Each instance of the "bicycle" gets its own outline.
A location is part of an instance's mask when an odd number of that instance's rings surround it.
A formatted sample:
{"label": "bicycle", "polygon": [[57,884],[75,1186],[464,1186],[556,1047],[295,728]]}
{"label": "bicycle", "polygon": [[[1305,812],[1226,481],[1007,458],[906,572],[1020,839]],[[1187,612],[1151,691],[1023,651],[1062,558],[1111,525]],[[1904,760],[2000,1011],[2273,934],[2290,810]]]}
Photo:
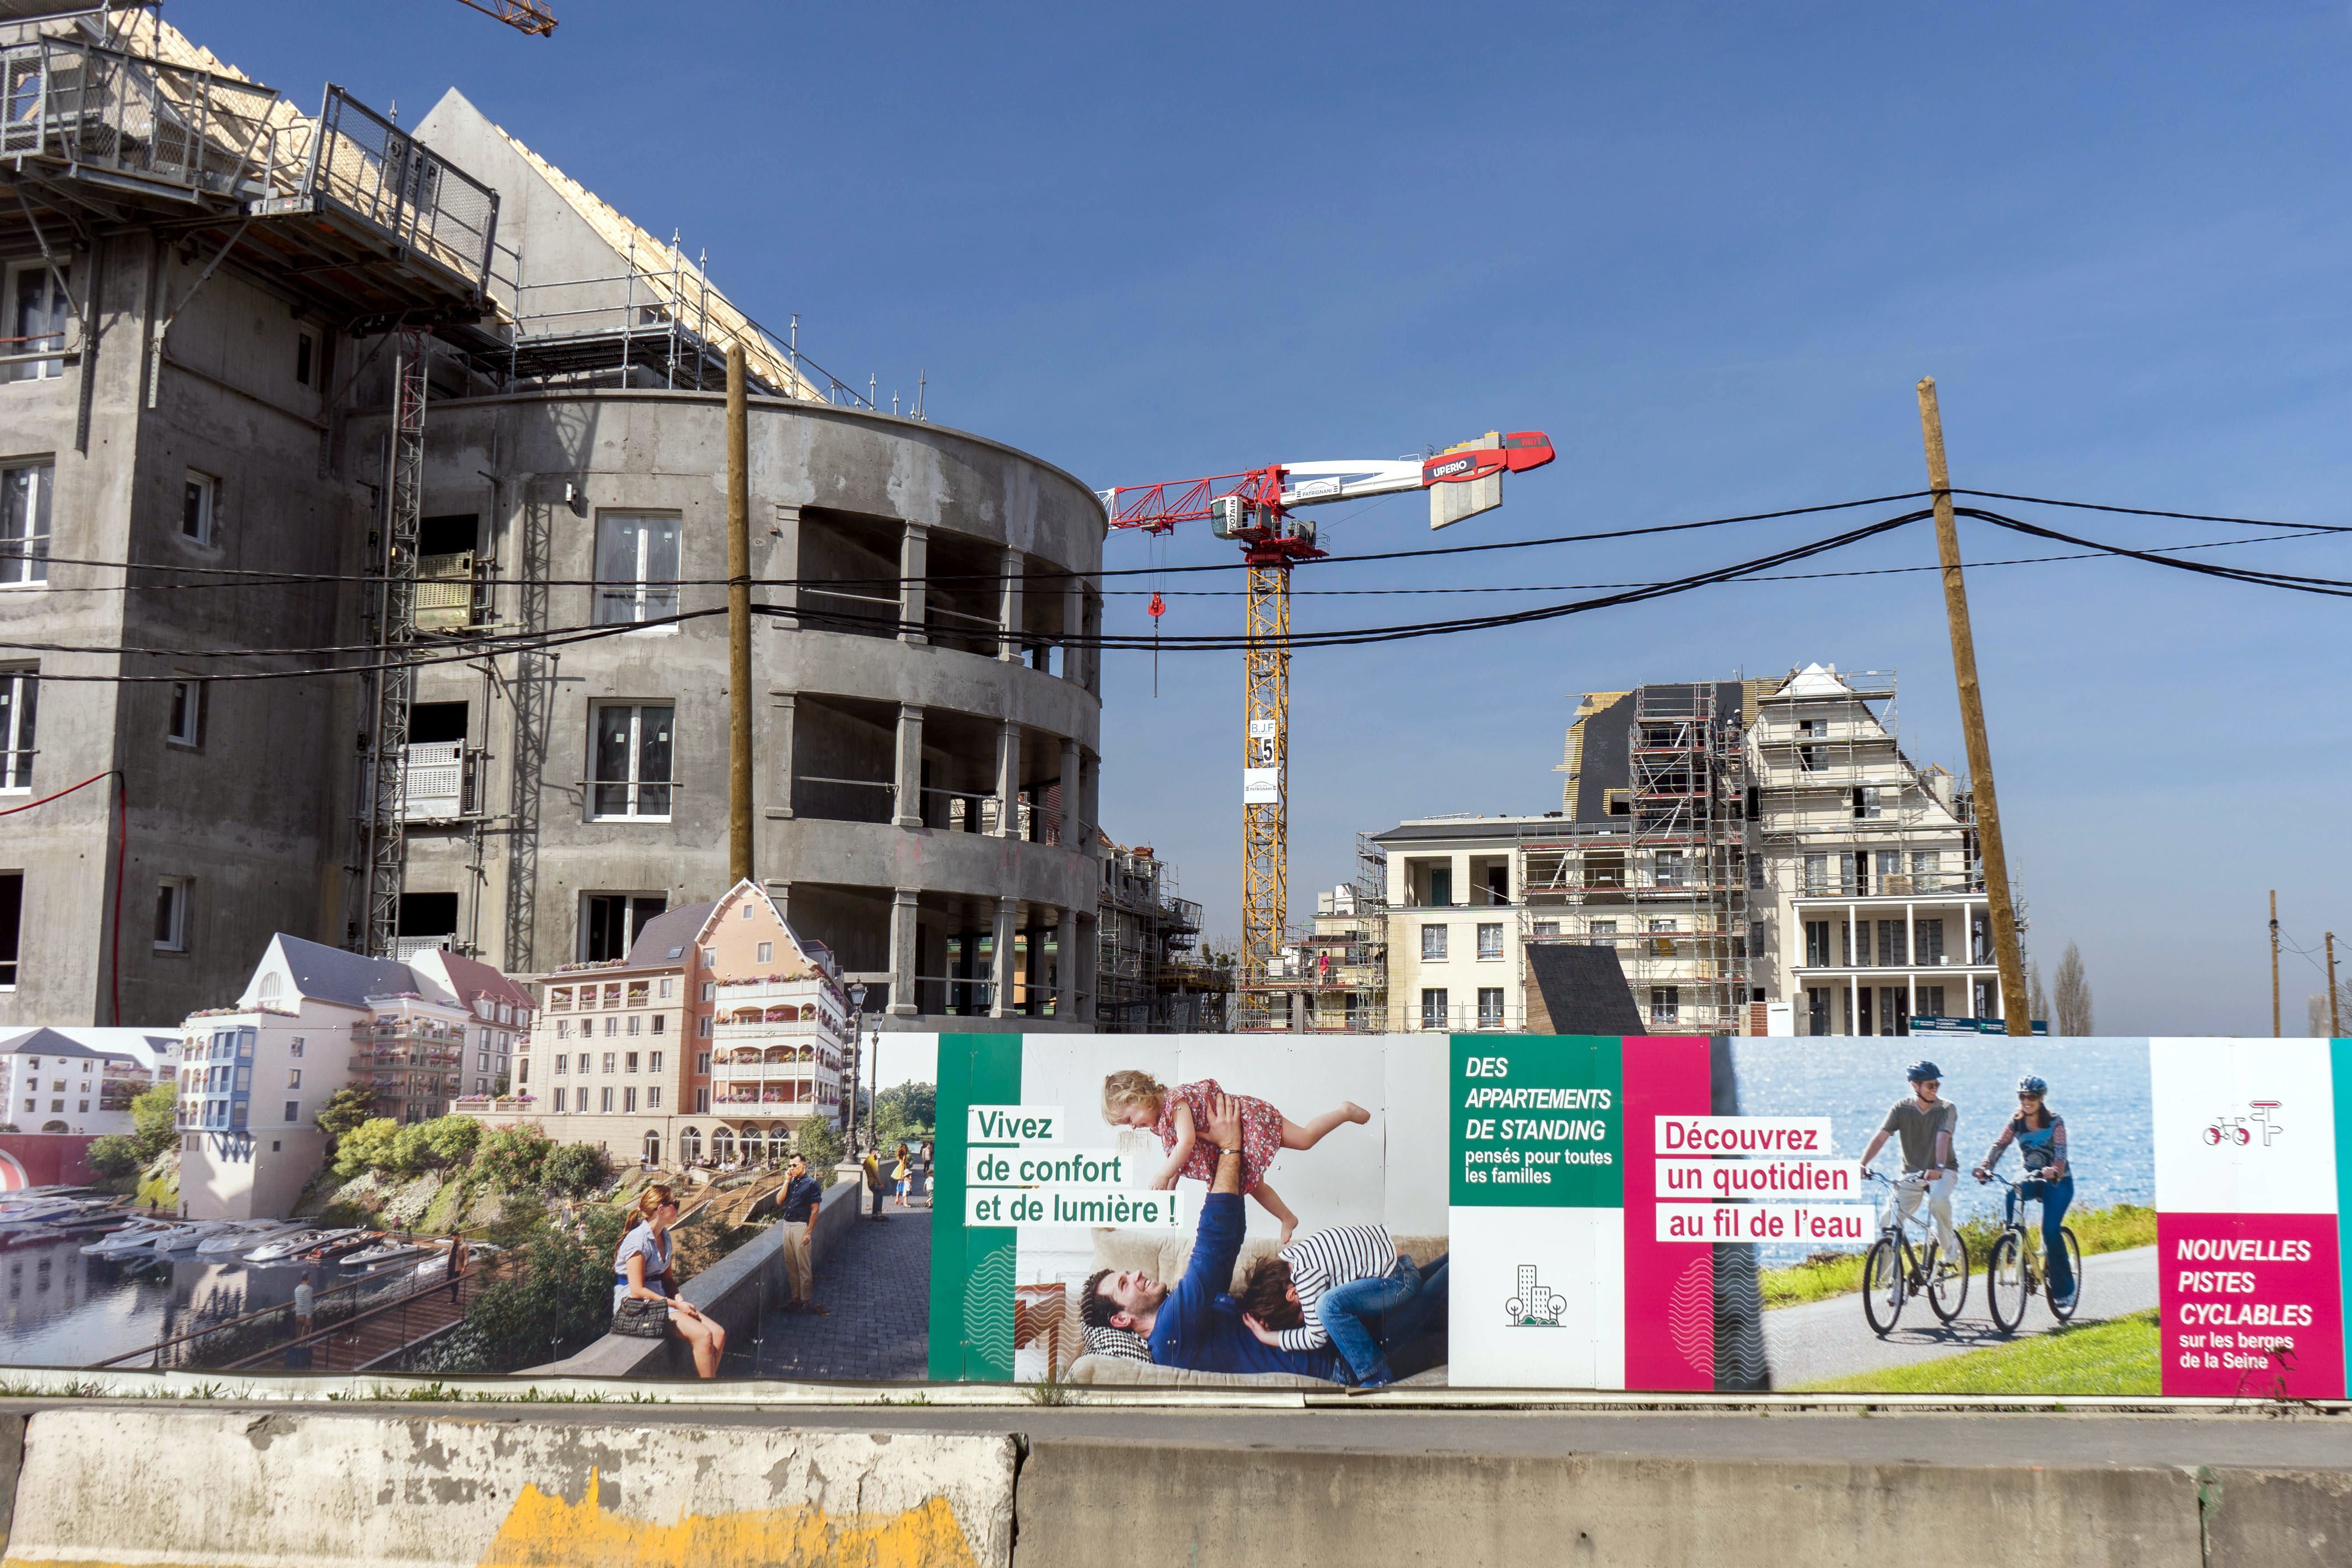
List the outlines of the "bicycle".
{"label": "bicycle", "polygon": [[2075,1286],[2074,1297],[2063,1309],[2046,1287],[2047,1276],[2039,1226],[2027,1226],[2021,1215],[2026,1204],[2038,1200],[2020,1197],[2019,1184],[1996,1173],[1987,1173],[2007,1189],[2002,1232],[1989,1250],[1987,1260],[1988,1301],[1996,1325],[2005,1333],[2014,1333],[2021,1322],[2028,1297],[2042,1293],[2054,1318],[2061,1323],[2071,1322],[2079,1309],[2084,1279],[2080,1245],[2071,1227],[2060,1228]]}
{"label": "bicycle", "polygon": [[[1960,1239],[1958,1261],[1944,1259],[1931,1217],[1913,1216],[1906,1221],[1900,1209],[1898,1195],[1906,1191],[1925,1191],[1927,1183],[1916,1176],[1893,1181],[1874,1171],[1864,1170],[1864,1177],[1888,1186],[1878,1239],[1864,1255],[1862,1293],[1866,1321],[1882,1339],[1894,1330],[1908,1298],[1924,1293],[1934,1314],[1947,1325],[1958,1317],[1967,1299],[1970,1265],[1965,1239]],[[1906,1224],[1922,1230],[1925,1248],[1915,1249]]]}

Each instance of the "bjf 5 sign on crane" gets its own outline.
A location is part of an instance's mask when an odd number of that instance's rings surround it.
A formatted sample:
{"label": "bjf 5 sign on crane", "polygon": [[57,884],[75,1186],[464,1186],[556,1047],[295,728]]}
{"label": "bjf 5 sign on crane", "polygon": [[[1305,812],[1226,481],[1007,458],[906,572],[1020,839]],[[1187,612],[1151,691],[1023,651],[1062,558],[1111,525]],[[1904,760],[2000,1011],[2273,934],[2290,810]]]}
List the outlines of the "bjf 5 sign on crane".
{"label": "bjf 5 sign on crane", "polygon": [[1239,543],[1249,570],[1246,615],[1242,972],[1243,1029],[1272,1026],[1269,976],[1282,942],[1286,916],[1286,788],[1291,567],[1323,555],[1313,521],[1290,515],[1309,507],[1423,489],[1430,491],[1433,529],[1500,506],[1503,474],[1534,469],[1554,461],[1555,452],[1543,432],[1492,433],[1432,455],[1402,460],[1318,461],[1274,465],[1247,472],[1101,492],[1112,528],[1165,534],[1183,521],[1207,520],[1217,537]]}

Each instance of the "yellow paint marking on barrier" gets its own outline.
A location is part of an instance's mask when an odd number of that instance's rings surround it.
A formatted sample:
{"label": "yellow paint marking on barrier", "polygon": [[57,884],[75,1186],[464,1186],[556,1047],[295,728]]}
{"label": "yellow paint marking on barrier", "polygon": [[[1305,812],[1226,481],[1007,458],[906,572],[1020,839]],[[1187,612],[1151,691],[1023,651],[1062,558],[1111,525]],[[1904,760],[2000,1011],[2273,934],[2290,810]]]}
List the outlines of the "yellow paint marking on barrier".
{"label": "yellow paint marking on barrier", "polygon": [[945,1498],[936,1498],[891,1516],[860,1513],[835,1518],[815,1504],[683,1518],[669,1525],[608,1512],[597,1503],[598,1481],[593,1474],[582,1502],[572,1504],[527,1483],[481,1560],[482,1568],[978,1568],[978,1561]]}

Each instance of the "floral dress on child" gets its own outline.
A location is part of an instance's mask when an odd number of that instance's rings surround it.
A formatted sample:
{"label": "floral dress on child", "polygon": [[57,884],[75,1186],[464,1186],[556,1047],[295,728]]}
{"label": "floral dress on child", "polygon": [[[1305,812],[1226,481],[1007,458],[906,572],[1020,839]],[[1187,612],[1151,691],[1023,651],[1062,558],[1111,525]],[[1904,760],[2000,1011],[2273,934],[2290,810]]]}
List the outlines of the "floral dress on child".
{"label": "floral dress on child", "polygon": [[[1208,1135],[1211,1102],[1223,1092],[1214,1079],[1179,1085],[1169,1092],[1154,1131],[1165,1149],[1172,1149],[1177,1138],[1173,1112],[1180,1102],[1191,1108],[1195,1132],[1195,1141],[1192,1155],[1179,1175],[1213,1184],[1216,1162]],[[1282,1148],[1282,1112],[1266,1101],[1248,1096],[1232,1096],[1242,1124],[1243,1192],[1254,1190]]]}

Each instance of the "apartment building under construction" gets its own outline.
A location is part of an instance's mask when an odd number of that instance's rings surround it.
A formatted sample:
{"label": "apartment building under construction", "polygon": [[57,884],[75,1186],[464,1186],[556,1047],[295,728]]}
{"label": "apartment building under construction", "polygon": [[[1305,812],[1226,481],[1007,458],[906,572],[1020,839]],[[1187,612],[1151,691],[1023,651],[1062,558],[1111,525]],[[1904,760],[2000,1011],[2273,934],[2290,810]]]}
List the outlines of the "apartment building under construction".
{"label": "apartment building under construction", "polygon": [[1544,944],[1583,944],[1613,948],[1640,1012],[1654,1033],[1906,1033],[1914,1016],[1996,1018],[2001,1015],[1968,793],[1945,769],[1914,766],[1897,740],[1892,674],[1843,674],[1816,664],[1781,678],[1653,685],[1585,695],[1567,730],[1562,810],[1533,817],[1441,817],[1413,820],[1373,838],[1388,857],[1390,1028],[1452,1030],[1517,1030],[1527,1026],[1527,952]]}
{"label": "apartment building under construction", "polygon": [[1178,895],[1176,868],[1156,855],[1152,846],[1121,846],[1104,835],[1099,844],[1102,882],[1097,911],[1098,1027],[1108,1032],[1164,1033],[1216,1031],[1224,1028],[1233,984],[1232,967],[1200,949],[1202,913],[1200,904]]}
{"label": "apartment building under construction", "polygon": [[0,626],[26,653],[0,658],[0,798],[79,790],[14,819],[0,861],[0,1023],[179,1017],[232,993],[278,929],[386,958],[444,946],[518,974],[624,956],[651,918],[727,887],[726,361],[747,359],[754,592],[755,876],[798,931],[827,946],[883,1029],[1093,1028],[1097,951],[1101,504],[1076,477],[1001,443],[878,409],[725,296],[690,247],[624,216],[456,92],[402,126],[331,87],[314,114],[139,9],[0,22]]}

